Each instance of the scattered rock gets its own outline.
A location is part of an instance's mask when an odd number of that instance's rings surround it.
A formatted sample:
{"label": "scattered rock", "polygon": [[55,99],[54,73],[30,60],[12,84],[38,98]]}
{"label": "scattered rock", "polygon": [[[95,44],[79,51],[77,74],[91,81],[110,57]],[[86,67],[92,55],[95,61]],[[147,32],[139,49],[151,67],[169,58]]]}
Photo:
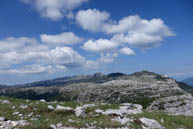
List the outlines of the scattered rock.
{"label": "scattered rock", "polygon": [[45,99],[41,99],[40,102],[46,102],[46,100]]}
{"label": "scattered rock", "polygon": [[2,121],[4,122],[0,121],[0,128],[3,129],[12,129],[17,126],[18,127],[23,127],[29,125],[29,123],[25,120],[13,121],[10,120],[6,121]]}
{"label": "scattered rock", "polygon": [[29,120],[34,121],[38,120],[38,118],[32,118]]}
{"label": "scattered rock", "polygon": [[134,104],[126,103],[121,105],[119,109],[109,109],[105,111],[98,109],[95,110],[96,113],[99,113],[105,115],[119,116],[123,117],[124,115],[133,114],[138,114],[142,113],[142,106],[138,104]]}
{"label": "scattered rock", "polygon": [[28,105],[21,104],[19,107],[23,109],[29,108],[28,107]]}
{"label": "scattered rock", "polygon": [[14,112],[13,115],[19,115],[19,112]]}
{"label": "scattered rock", "polygon": [[74,109],[70,107],[66,107],[58,105],[57,105],[55,110],[58,111],[65,111],[74,112]]}
{"label": "scattered rock", "polygon": [[143,126],[142,125],[143,129],[163,129],[163,128],[156,120],[145,118],[144,117],[142,118],[138,119],[142,122]]}
{"label": "scattered rock", "polygon": [[52,105],[48,105],[48,109],[53,110],[55,109]]}
{"label": "scattered rock", "polygon": [[0,121],[5,121],[8,120],[4,117],[0,117]]}
{"label": "scattered rock", "polygon": [[21,117],[24,115],[22,114],[17,115],[20,117]]}
{"label": "scattered rock", "polygon": [[28,113],[28,117],[32,117],[33,116],[33,112],[32,111],[29,115]]}
{"label": "scattered rock", "polygon": [[9,104],[12,103],[8,100],[4,100],[3,99],[2,104]]}
{"label": "scattered rock", "polygon": [[16,107],[17,106],[12,106],[12,109],[15,109]]}
{"label": "scattered rock", "polygon": [[85,105],[76,107],[75,110],[75,115],[79,117],[80,116],[84,116],[85,114],[85,110],[90,107],[94,107],[96,105],[94,104],[87,104]]}
{"label": "scattered rock", "polygon": [[68,122],[73,123],[75,122],[75,120],[69,119]]}

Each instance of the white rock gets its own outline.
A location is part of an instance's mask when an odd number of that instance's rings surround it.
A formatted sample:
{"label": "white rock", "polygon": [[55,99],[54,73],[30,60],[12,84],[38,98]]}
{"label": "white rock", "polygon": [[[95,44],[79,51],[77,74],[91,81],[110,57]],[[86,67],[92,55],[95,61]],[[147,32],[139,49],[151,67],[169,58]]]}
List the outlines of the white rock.
{"label": "white rock", "polygon": [[18,126],[19,122],[17,121],[11,121],[11,125],[14,126]]}
{"label": "white rock", "polygon": [[94,107],[96,105],[92,104],[87,104],[85,105],[76,107],[75,110],[75,115],[79,117],[80,116],[84,116],[85,114],[85,110],[90,107]]}
{"label": "white rock", "polygon": [[28,113],[28,117],[32,117],[33,116],[33,112],[32,111],[29,115]]}
{"label": "white rock", "polygon": [[34,121],[38,120],[38,118],[32,118],[29,120]]}
{"label": "white rock", "polygon": [[17,106],[12,106],[12,109],[15,109],[16,107]]}
{"label": "white rock", "polygon": [[75,122],[75,120],[69,119],[68,122],[73,123]]}
{"label": "white rock", "polygon": [[48,109],[53,110],[55,109],[52,105],[48,105]]}
{"label": "white rock", "polygon": [[63,126],[63,124],[59,123],[55,126],[57,126],[59,128]]}
{"label": "white rock", "polygon": [[55,110],[58,111],[60,110],[65,111],[74,111],[74,109],[70,107],[66,107],[58,105],[57,105]]}
{"label": "white rock", "polygon": [[21,117],[24,115],[22,114],[17,115],[20,117]]}
{"label": "white rock", "polygon": [[9,104],[12,103],[8,100],[4,100],[3,99],[2,104]]}
{"label": "white rock", "polygon": [[29,108],[28,107],[28,105],[21,104],[19,107],[23,109]]}
{"label": "white rock", "polygon": [[41,99],[40,102],[46,102],[46,100],[45,99]]}
{"label": "white rock", "polygon": [[105,111],[98,109],[95,110],[96,113],[100,113],[104,115],[113,115],[122,116],[130,114],[138,114],[142,113],[142,106],[138,104],[134,104],[127,103],[123,104],[121,104],[123,105],[118,108],[120,109],[109,109]]}
{"label": "white rock", "polygon": [[4,117],[0,117],[0,121],[6,121],[6,118]]}
{"label": "white rock", "polygon": [[3,129],[17,129],[13,127],[17,126],[22,126],[22,127],[30,124],[26,121],[25,120],[15,121],[7,120],[9,121],[0,122],[0,128]]}
{"label": "white rock", "polygon": [[18,115],[20,113],[18,112],[14,112],[13,115]]}
{"label": "white rock", "polygon": [[163,128],[156,120],[145,118],[144,117],[139,119],[144,125],[145,123],[145,126],[143,126],[143,129],[163,129]]}
{"label": "white rock", "polygon": [[52,124],[53,125],[50,125],[51,128],[56,129],[58,128],[56,126]]}

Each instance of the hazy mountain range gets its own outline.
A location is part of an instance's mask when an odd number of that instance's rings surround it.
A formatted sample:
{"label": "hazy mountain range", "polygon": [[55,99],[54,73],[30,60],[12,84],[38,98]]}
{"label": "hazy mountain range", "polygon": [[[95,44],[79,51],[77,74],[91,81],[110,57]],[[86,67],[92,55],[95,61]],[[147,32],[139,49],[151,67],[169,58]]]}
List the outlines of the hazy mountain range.
{"label": "hazy mountain range", "polygon": [[193,86],[193,77],[189,77],[191,78],[188,78],[182,81],[183,82],[191,86]]}

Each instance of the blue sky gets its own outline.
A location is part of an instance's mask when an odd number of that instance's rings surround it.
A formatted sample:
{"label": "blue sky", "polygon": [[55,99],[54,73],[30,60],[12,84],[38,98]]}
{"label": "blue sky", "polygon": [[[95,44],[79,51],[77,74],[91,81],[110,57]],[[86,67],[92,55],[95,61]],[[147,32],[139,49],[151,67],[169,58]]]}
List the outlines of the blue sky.
{"label": "blue sky", "polygon": [[0,3],[0,68],[0,84],[17,84],[65,76],[84,74],[92,74],[96,72],[105,72],[103,73],[117,72],[130,73],[143,70],[148,70],[154,72],[168,75],[177,79],[181,80],[187,77],[193,76],[193,28],[193,1],[191,0],[116,0],[109,1],[105,0],[46,0],[13,0],[1,0]]}

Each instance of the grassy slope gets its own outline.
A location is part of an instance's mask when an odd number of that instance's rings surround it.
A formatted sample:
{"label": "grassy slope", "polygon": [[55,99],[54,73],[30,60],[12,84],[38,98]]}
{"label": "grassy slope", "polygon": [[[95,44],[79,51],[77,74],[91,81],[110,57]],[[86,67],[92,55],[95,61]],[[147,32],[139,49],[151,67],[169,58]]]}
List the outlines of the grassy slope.
{"label": "grassy slope", "polygon": [[[41,117],[37,120],[31,121],[29,117],[25,119],[32,123],[31,124],[30,126],[23,128],[26,129],[49,129],[51,124],[55,124],[62,123],[66,126],[69,127],[75,127],[79,128],[82,127],[86,127],[87,124],[92,124],[96,126],[97,127],[103,127],[101,128],[110,127],[125,127],[125,125],[121,125],[120,123],[114,122],[111,121],[112,116],[103,116],[105,115],[94,116],[97,114],[93,111],[96,109],[115,109],[119,107],[121,105],[115,104],[103,105],[99,105],[95,107],[89,108],[86,111],[86,117],[76,117],[73,112],[56,111],[52,111],[47,108],[48,105],[52,105],[54,106],[58,105],[67,106],[74,108],[80,104],[76,102],[58,102],[54,104],[48,104],[43,102],[37,101],[31,101],[27,102],[26,100],[17,99],[5,97],[0,97],[0,100],[8,100],[12,103],[10,104],[0,104],[0,117],[5,117],[9,120],[20,120],[20,117],[12,115],[16,111],[21,113],[22,114],[27,115],[33,112],[33,118],[37,115],[41,115]],[[144,117],[154,119],[160,122],[166,129],[176,129],[181,127],[187,129],[193,129],[193,117],[177,116],[172,116],[165,114],[167,113],[159,112],[144,112],[144,113],[136,115],[131,115],[127,117],[139,118]],[[135,123],[132,123],[128,126],[136,129],[141,128],[140,126]],[[19,108],[20,103],[21,104],[25,104],[30,105],[25,109]],[[71,124],[68,120],[71,119],[77,121]],[[161,118],[165,121],[161,123]],[[12,109],[13,106],[16,106],[16,108]]]}

